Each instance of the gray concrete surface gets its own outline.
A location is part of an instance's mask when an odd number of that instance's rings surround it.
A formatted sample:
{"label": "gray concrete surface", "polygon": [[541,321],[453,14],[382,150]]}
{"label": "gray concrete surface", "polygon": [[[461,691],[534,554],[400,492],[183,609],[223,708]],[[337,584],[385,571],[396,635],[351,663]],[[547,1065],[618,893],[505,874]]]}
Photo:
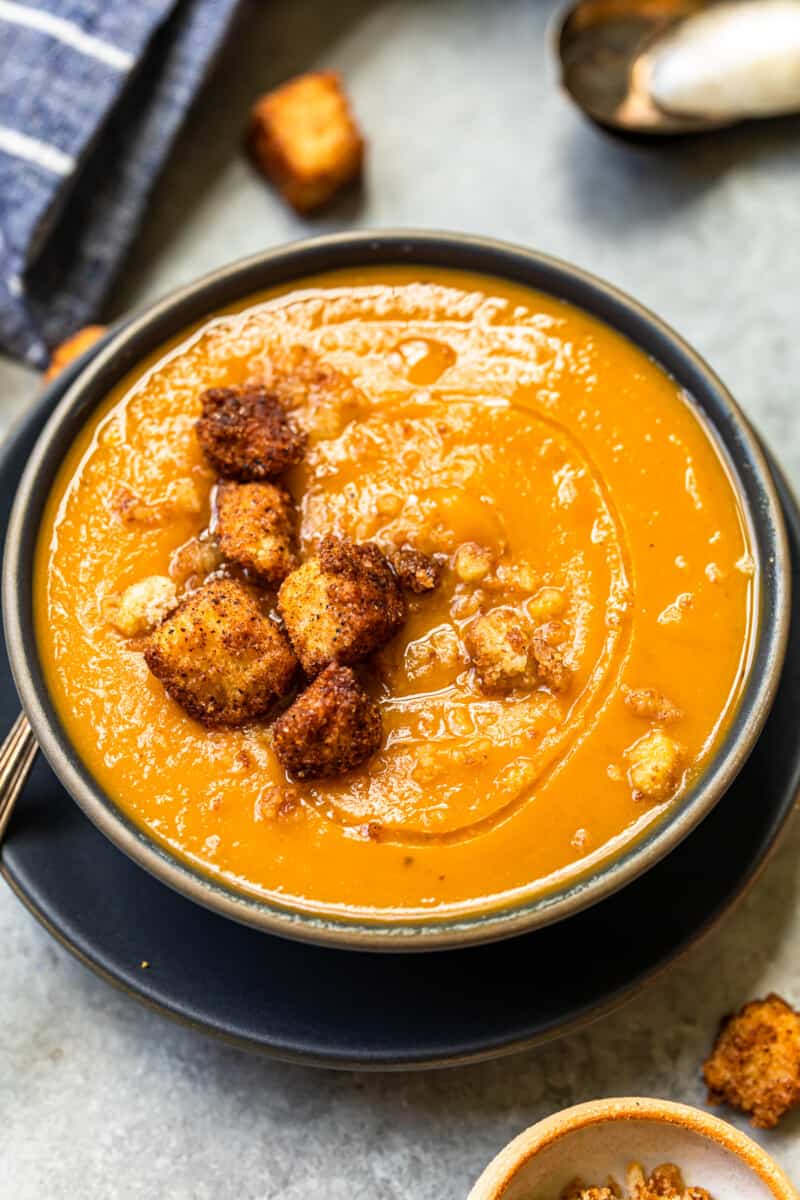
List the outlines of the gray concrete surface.
{"label": "gray concrete surface", "polygon": [[[107,308],[112,317],[236,256],[314,231],[400,224],[479,231],[517,240],[576,261],[632,291],[685,333],[714,364],[781,456],[792,480],[800,483],[800,434],[797,427],[800,120],[791,119],[654,151],[608,140],[580,120],[558,93],[544,46],[552,8],[542,0],[263,1],[251,3],[154,196],[148,220]],[[795,823],[767,872],[741,907],[701,945],[622,1011],[543,1050],[471,1068],[424,1074],[373,1077],[315,1072],[246,1057],[154,1016],[100,982],[54,944],[4,887],[0,886],[0,1192],[1,1200],[252,1200],[279,1196],[288,1200],[461,1200],[491,1154],[524,1125],[565,1105],[597,1096],[636,1092],[702,1103],[698,1067],[720,1014],[754,994],[774,987],[800,1003],[799,824]],[[323,218],[307,223],[290,214],[253,175],[238,147],[250,97],[296,70],[331,65],[344,71],[372,145],[364,196],[344,199]],[[4,425],[36,395],[37,379],[4,362],[0,366],[0,419]],[[800,1117],[761,1139],[800,1182]]]}

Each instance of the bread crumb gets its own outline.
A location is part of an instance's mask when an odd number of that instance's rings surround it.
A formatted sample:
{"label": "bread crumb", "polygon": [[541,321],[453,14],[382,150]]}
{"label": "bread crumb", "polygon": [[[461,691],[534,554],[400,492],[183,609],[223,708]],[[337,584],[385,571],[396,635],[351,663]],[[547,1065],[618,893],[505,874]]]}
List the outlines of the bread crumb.
{"label": "bread crumb", "polygon": [[457,576],[462,582],[473,583],[479,582],[487,576],[492,568],[494,560],[492,553],[486,548],[474,542],[467,542],[459,546],[453,558],[453,568]]}
{"label": "bread crumb", "polygon": [[674,795],[680,784],[683,770],[684,754],[682,747],[660,729],[654,728],[637,740],[625,753],[629,764],[628,777],[635,800],[664,801]]}
{"label": "bread crumb", "polygon": [[680,719],[683,715],[680,709],[662,693],[653,688],[633,688],[623,685],[621,689],[625,705],[636,715],[655,722],[670,723]]}
{"label": "bread crumb", "polygon": [[119,595],[108,597],[105,603],[105,612],[108,622],[122,635],[130,638],[150,633],[178,604],[177,590],[174,581],[164,576],[150,576],[131,585]]}

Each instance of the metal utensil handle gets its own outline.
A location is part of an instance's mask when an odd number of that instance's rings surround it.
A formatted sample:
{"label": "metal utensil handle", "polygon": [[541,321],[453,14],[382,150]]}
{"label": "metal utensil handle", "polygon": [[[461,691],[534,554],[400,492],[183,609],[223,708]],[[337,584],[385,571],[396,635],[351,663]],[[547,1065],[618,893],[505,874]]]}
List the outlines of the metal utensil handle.
{"label": "metal utensil handle", "polygon": [[33,733],[25,715],[21,713],[18,717],[0,749],[0,844],[3,839],[14,805],[23,787],[38,749]]}

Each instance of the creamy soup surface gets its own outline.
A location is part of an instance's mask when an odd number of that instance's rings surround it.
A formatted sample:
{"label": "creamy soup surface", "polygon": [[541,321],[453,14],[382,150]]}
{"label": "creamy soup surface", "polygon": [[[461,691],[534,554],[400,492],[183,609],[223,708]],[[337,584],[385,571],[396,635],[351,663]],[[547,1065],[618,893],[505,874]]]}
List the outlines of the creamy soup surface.
{"label": "creamy soup surface", "polygon": [[[689,400],[656,364],[601,322],[554,299],[493,278],[429,269],[374,268],[315,277],[228,310],[175,340],[127,376],[101,407],[67,457],[49,502],[39,542],[35,588],[40,652],[58,711],[83,760],[119,808],[177,854],[238,887],[321,911],[406,914],[465,909],[479,900],[551,887],[630,844],[682,794],[706,764],[737,702],[749,667],[757,610],[756,574],[747,529],[726,468]],[[270,717],[239,728],[205,728],[171,699],[143,661],[143,636],[124,637],[109,619],[110,606],[131,584],[154,575],[174,580],[179,597],[222,570],[213,542],[214,473],[204,458],[195,429],[203,389],[269,379],[303,353],[333,366],[349,384],[332,394],[296,387],[292,416],[309,434],[307,454],[283,479],[300,510],[300,558],[312,555],[326,533],[377,544],[386,553],[409,546],[435,557],[443,572],[436,590],[408,597],[408,619],[396,637],[355,669],[382,711],[383,743],[367,763],[337,779],[290,780],[270,745]],[[470,628],[498,608],[517,616],[529,630],[556,628],[559,671],[495,689],[479,678]]]}

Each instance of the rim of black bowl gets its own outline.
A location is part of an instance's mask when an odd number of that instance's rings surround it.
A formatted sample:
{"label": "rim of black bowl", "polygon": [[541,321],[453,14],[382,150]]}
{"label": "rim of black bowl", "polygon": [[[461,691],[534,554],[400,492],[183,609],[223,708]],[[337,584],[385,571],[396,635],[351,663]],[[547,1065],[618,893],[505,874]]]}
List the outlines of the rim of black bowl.
{"label": "rim of black bowl", "polygon": [[[6,641],[15,684],[40,746],[63,785],[102,833],[143,868],[189,898],[225,916],[274,934],[357,950],[435,950],[498,940],[561,920],[619,890],[675,848],[713,808],[730,786],[755,744],[775,696],[786,647],[790,616],[790,573],[786,532],[772,476],[747,420],[719,378],[693,349],[658,317],[613,286],[568,263],[515,245],[483,237],[431,231],[395,230],[326,236],[280,246],[218,269],[135,315],[93,355],[47,421],[23,474],[10,517],[3,564],[2,596]],[[64,454],[99,402],[132,367],[170,338],[226,306],[263,290],[340,268],[401,264],[472,271],[527,285],[591,313],[635,343],[674,377],[704,421],[728,466],[750,529],[760,580],[759,626],[746,687],[722,742],[702,776],[660,821],[622,852],[564,886],[498,907],[496,898],[482,911],[396,922],[381,916],[352,918],[307,911],[242,891],[176,857],[128,819],[92,778],[63,729],[45,682],[35,639],[32,596],[34,550],[43,509]]]}

